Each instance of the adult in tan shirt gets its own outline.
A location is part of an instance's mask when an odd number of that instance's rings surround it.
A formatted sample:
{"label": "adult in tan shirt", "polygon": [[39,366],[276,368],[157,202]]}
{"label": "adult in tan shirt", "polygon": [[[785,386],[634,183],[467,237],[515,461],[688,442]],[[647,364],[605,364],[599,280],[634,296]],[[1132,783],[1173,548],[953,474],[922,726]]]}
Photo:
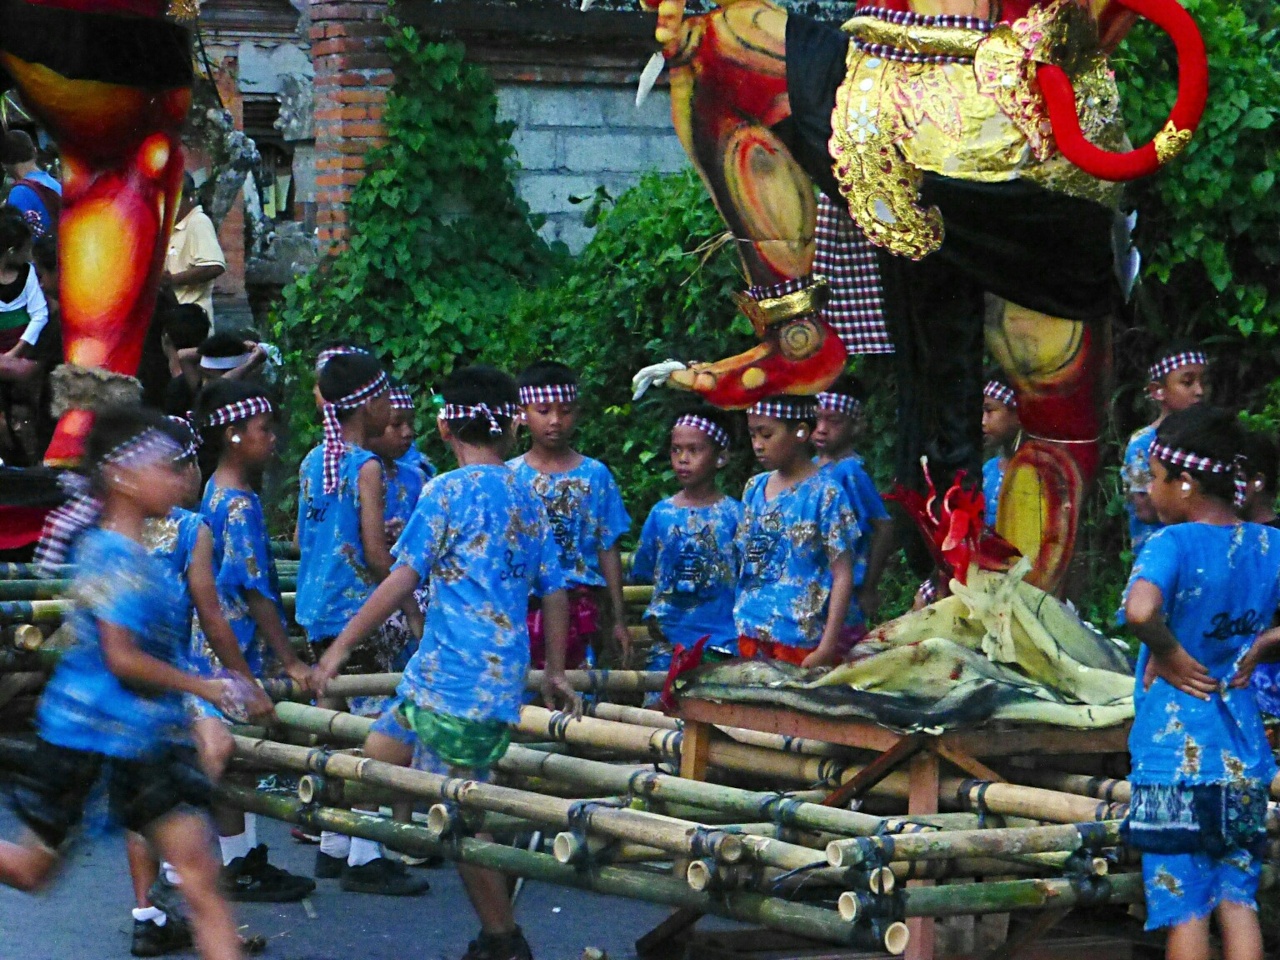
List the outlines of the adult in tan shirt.
{"label": "adult in tan shirt", "polygon": [[213,322],[213,287],[215,279],[225,272],[226,263],[213,223],[197,202],[195,185],[190,173],[185,173],[176,219],[166,256],[164,282],[171,286],[180,304],[194,303],[202,307]]}

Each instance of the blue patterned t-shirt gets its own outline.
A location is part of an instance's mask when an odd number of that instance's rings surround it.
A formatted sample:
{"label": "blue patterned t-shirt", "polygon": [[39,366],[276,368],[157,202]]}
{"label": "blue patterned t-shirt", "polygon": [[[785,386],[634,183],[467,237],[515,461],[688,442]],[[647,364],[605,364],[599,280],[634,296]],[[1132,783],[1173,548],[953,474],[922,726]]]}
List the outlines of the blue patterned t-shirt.
{"label": "blue patterned t-shirt", "polygon": [[984,498],[984,521],[987,527],[994,529],[996,525],[1000,495],[1003,483],[1005,470],[1001,463],[1001,456],[996,456],[985,461],[983,465],[983,477],[982,490]]}
{"label": "blue patterned t-shirt", "polygon": [[361,533],[359,474],[365,463],[378,458],[366,449],[347,444],[341,457],[338,486],[328,495],[323,490],[323,448],[318,446],[307,454],[301,465],[297,529],[300,550],[295,617],[310,642],[315,643],[338,635],[376,588],[379,582],[366,561]]}
{"label": "blue patterned t-shirt", "polygon": [[572,586],[602,587],[606,583],[600,569],[598,553],[613,547],[630,526],[630,519],[613,476],[604,464],[586,457],[573,469],[553,474],[543,473],[530,466],[522,455],[507,462],[517,476],[528,484],[542,500],[560,552],[560,564]]}
{"label": "blue patterned t-shirt", "polygon": [[424,708],[469,720],[518,721],[530,653],[526,617],[529,599],[567,588],[553,533],[539,499],[504,465],[476,465],[448,472],[429,482],[402,536],[393,549],[397,567],[409,566],[428,584],[424,631],[419,648],[405,669],[398,693]]}
{"label": "blue patterned t-shirt", "polygon": [[857,517],[860,536],[857,551],[854,557],[854,586],[861,586],[865,581],[868,557],[874,530],[875,521],[888,519],[888,513],[873,480],[867,472],[860,457],[853,455],[824,465],[824,469],[831,471],[845,493]]}
{"label": "blue patterned t-shirt", "polygon": [[[255,676],[263,677],[266,666],[266,649],[248,605],[248,595],[255,591],[273,602],[284,618],[277,574],[260,499],[255,492],[219,487],[212,478],[206,486],[200,512],[212,530],[213,544],[213,570],[221,609],[236,638],[248,666]],[[193,631],[190,667],[206,676],[220,669],[220,663],[199,625],[198,618]]]}
{"label": "blue patterned t-shirt", "polygon": [[426,480],[421,470],[415,465],[406,466],[402,461],[398,460],[388,465],[384,461],[384,474],[386,481],[384,518],[389,528],[394,530],[396,537],[413,512]]}
{"label": "blue patterned t-shirt", "polygon": [[1246,778],[1270,782],[1276,771],[1253,688],[1227,688],[1240,659],[1260,632],[1268,628],[1280,602],[1280,531],[1250,523],[1220,527],[1196,522],[1164,526],[1150,537],[1136,563],[1129,584],[1142,579],[1161,589],[1166,622],[1181,646],[1223,685],[1204,702],[1159,679],[1144,691],[1142,679],[1150,654],[1144,645],[1136,666],[1135,719],[1130,738],[1133,783],[1143,785],[1234,784]]}
{"label": "blue patterned t-shirt", "polygon": [[81,535],[70,558],[77,571],[67,594],[72,607],[67,622],[75,642],[63,655],[44,691],[37,712],[38,730],[44,741],[60,746],[129,760],[155,755],[175,741],[185,739],[186,719],[181,694],[174,692],[145,692],[125,685],[108,670],[101,646],[99,624],[103,621],[127,630],[140,650],[166,663],[179,666],[188,637],[190,618],[185,579],[175,577],[167,564],[138,543],[117,532],[93,528]]}
{"label": "blue patterned t-shirt", "polygon": [[201,528],[209,526],[201,514],[175,507],[166,518],[151,518],[145,523],[143,531],[143,545],[156,557],[165,563],[172,575],[180,579],[184,586],[183,595],[186,605],[181,617],[190,623],[193,613],[193,606],[188,585],[188,573],[194,548]]}
{"label": "blue patterned t-shirt", "polygon": [[668,644],[690,647],[704,636],[710,636],[709,646],[735,653],[738,634],[732,615],[740,560],[737,532],[744,511],[741,502],[725,496],[714,505],[697,507],[679,506],[670,498],[656,504],[645,521],[632,563],[631,579],[654,585],[654,592],[644,618],[656,622]]}
{"label": "blue patterned t-shirt", "polygon": [[415,446],[411,446],[407,452],[395,462],[400,466],[415,469],[421,476],[424,483],[437,475],[437,470],[433,463]]}
{"label": "blue patterned t-shirt", "polygon": [[832,583],[831,562],[844,553],[855,554],[859,537],[858,520],[845,494],[829,472],[820,471],[767,501],[766,486],[771,473],[759,474],[747,482],[743,498],[744,512],[738,535],[742,564],[734,612],[739,635],[810,650],[820,644],[825,627]]}
{"label": "blue patterned t-shirt", "polygon": [[[1147,493],[1153,478],[1149,463],[1150,451],[1156,437],[1156,429],[1153,424],[1133,433],[1126,447],[1123,464],[1123,484],[1126,494]],[[1157,523],[1149,523],[1138,519],[1133,503],[1126,502],[1132,551],[1136,556],[1151,535],[1163,525]]]}

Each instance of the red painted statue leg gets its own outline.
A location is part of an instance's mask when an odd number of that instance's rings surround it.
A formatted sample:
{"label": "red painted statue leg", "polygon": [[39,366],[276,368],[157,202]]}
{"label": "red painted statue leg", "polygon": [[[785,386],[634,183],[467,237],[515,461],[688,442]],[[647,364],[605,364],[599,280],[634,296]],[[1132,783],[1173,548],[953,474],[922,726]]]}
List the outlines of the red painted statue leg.
{"label": "red painted statue leg", "polygon": [[1109,325],[1104,321],[1088,323],[1055,318],[994,300],[986,328],[988,345],[1016,388],[1024,440],[1008,466],[1002,488],[996,530],[1034,561],[1028,580],[1048,591],[1063,593],[1078,531],[1083,500],[1096,475],[1099,463],[1099,438],[1110,367]]}

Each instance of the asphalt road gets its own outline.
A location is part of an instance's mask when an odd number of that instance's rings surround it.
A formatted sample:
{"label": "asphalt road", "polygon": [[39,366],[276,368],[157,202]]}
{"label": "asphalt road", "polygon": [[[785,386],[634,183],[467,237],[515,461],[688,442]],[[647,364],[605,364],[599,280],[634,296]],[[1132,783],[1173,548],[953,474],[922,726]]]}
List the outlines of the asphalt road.
{"label": "asphalt road", "polygon": [[[239,904],[238,916],[247,929],[270,938],[265,958],[286,960],[458,960],[478,928],[455,872],[448,865],[428,872],[433,889],[422,898],[404,899],[342,893],[336,881],[323,881],[307,902],[290,904]],[[75,847],[66,871],[48,892],[35,897],[0,887],[0,960],[115,960],[129,957],[132,899],[120,833],[87,838]],[[668,908],[537,883],[527,883],[518,901],[517,916],[538,960],[579,960],[585,947],[604,949],[612,960],[633,957],[633,942],[669,914]],[[315,847],[293,843],[285,825],[259,817],[259,839],[270,847],[272,863],[310,876]],[[17,830],[11,815],[0,813],[0,837],[17,837]]]}

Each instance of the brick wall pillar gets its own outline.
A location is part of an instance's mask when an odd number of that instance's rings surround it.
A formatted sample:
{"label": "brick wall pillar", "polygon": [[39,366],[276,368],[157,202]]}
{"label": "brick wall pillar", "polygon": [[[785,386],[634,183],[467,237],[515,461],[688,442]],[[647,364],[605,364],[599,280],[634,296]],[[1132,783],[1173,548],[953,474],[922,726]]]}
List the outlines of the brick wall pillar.
{"label": "brick wall pillar", "polygon": [[387,30],[383,20],[387,11],[387,0],[311,0],[310,16],[311,53],[315,71],[316,224],[321,255],[332,255],[345,247],[349,237],[346,206],[353,189],[363,175],[367,153],[386,141],[383,115],[387,94],[392,81],[391,60],[385,49]]}

